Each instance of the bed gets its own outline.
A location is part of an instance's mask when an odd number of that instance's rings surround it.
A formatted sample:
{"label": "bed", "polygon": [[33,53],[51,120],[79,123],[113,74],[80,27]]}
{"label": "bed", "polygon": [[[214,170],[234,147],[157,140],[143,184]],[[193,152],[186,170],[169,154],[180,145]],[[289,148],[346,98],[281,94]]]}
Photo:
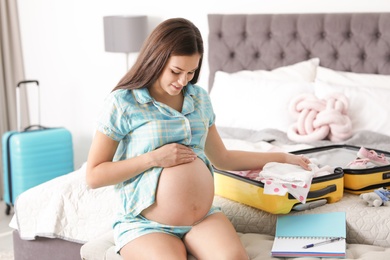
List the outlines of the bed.
{"label": "bed", "polygon": [[[227,147],[233,149],[268,151],[290,151],[336,143],[348,144],[390,151],[390,123],[388,119],[390,107],[387,101],[390,91],[390,30],[390,13],[347,13],[325,14],[208,14],[209,28],[208,42],[209,82],[208,87],[217,116],[216,125]],[[80,169],[36,187],[22,194],[16,202],[13,222],[15,259],[52,259],[53,254],[58,259],[74,259],[83,244],[94,240],[101,235],[106,239],[105,248],[95,251],[95,255],[112,253],[112,241],[106,242],[114,212],[115,197],[112,186],[91,191],[85,183],[85,164]],[[352,126],[345,137],[331,140],[305,134],[297,135],[294,126],[298,120],[289,114],[292,97],[309,93],[323,100],[332,92],[339,92],[348,98],[348,117]],[[390,253],[390,207],[369,208],[356,195],[346,193],[340,202],[329,204],[310,210],[312,212],[347,211],[347,244],[361,244],[360,252],[371,250]],[[270,246],[275,230],[276,216],[271,214],[216,195],[214,205],[220,205],[239,233],[260,233]],[[57,255],[64,250],[70,253]],[[294,212],[293,214],[302,214],[306,212]],[[248,242],[248,247],[256,246]]]}

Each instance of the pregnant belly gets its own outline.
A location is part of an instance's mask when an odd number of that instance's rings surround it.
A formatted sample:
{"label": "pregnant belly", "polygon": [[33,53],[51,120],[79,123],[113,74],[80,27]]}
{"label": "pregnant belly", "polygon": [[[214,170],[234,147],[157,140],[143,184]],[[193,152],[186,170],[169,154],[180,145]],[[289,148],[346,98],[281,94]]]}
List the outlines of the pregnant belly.
{"label": "pregnant belly", "polygon": [[143,216],[149,219],[163,224],[181,226],[192,225],[203,218],[208,212],[212,204],[214,195],[214,187],[212,175],[207,167],[201,159],[198,158],[193,162],[163,169],[159,180],[156,197],[156,202],[142,212]]}

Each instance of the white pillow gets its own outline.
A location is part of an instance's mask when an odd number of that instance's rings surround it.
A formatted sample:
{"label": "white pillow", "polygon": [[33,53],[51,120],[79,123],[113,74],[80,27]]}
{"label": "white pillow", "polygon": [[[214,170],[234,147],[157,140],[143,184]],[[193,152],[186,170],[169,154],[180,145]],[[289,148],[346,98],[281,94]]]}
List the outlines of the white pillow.
{"label": "white pillow", "polygon": [[241,72],[231,74],[224,72],[218,71],[215,76],[214,85],[210,93],[210,95],[216,117],[216,126],[238,128],[252,130],[259,130],[267,128],[271,128],[286,132],[288,128],[295,120],[291,115],[289,111],[289,105],[291,98],[303,93],[314,93],[313,83],[309,82],[301,82],[258,79],[260,78],[242,76]]}
{"label": "white pillow", "polygon": [[369,74],[338,71],[318,66],[317,71],[316,81],[332,84],[342,85],[349,86],[368,86],[375,87],[390,88],[390,75]]}
{"label": "white pillow", "polygon": [[316,82],[314,87],[316,96],[322,99],[335,92],[341,92],[349,99],[349,116],[352,122],[353,132],[355,133],[364,130],[374,131],[383,134],[390,135],[390,104],[389,100],[390,92],[390,88],[386,88],[366,86],[347,86],[332,84],[328,84],[320,82]]}
{"label": "white pillow", "polygon": [[320,61],[319,58],[312,58],[312,59],[291,65],[278,68],[270,71],[264,70],[257,70],[253,71],[245,70],[233,73],[238,75],[255,79],[262,79],[284,81],[289,81],[310,82],[314,82],[316,77],[316,71]]}

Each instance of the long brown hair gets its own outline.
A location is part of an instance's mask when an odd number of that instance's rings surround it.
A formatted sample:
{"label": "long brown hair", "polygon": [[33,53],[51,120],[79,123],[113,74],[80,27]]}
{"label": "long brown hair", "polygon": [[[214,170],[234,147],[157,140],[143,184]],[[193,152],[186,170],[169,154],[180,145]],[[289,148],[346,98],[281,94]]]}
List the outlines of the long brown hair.
{"label": "long brown hair", "polygon": [[199,29],[191,22],[183,18],[171,18],[158,25],[151,33],[145,41],[141,49],[138,57],[135,63],[132,67],[119,82],[113,90],[122,89],[133,89],[151,86],[158,78],[161,74],[170,56],[184,56],[196,54],[200,54],[200,59],[198,67],[190,83],[195,84],[198,80],[204,54],[203,41]]}

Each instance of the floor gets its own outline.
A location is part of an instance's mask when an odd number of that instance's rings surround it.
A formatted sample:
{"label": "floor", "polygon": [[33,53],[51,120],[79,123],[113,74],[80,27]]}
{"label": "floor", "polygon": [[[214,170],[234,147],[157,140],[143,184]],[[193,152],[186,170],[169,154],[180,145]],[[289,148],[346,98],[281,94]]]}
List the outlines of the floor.
{"label": "floor", "polygon": [[7,216],[5,213],[6,207],[6,205],[4,201],[0,201],[0,254],[2,253],[6,253],[12,251],[13,251],[13,247],[12,234],[13,229],[9,227],[9,223],[11,220],[13,213],[12,209],[10,215]]}

